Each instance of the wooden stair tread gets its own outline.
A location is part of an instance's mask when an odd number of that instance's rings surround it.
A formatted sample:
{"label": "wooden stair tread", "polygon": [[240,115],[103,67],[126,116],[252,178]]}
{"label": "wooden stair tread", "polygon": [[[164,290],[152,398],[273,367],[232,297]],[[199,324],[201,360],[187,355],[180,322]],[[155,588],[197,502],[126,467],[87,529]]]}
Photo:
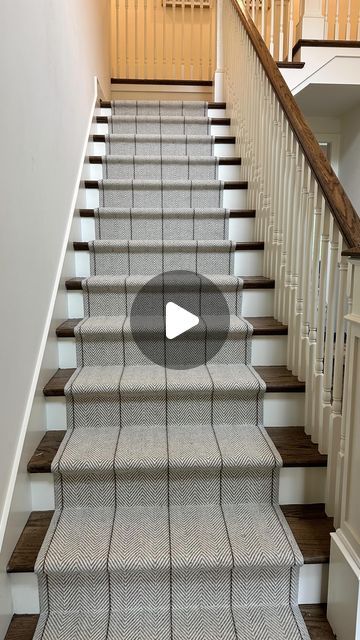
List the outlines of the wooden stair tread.
{"label": "wooden stair tread", "polygon": [[314,563],[328,563],[330,555],[330,533],[334,531],[333,520],[326,515],[324,505],[322,504],[314,504],[306,505],[301,504],[297,505],[282,505],[281,508],[304,557],[305,564]]}
{"label": "wooden stair tread", "polygon": [[[252,209],[239,209],[237,210],[233,209],[229,211],[229,218],[255,218],[256,214],[256,210]],[[95,214],[95,209],[79,209],[79,213],[80,217],[89,218],[93,218]]]}
{"label": "wooden stair tread", "polygon": [[[292,530],[296,540],[304,556],[306,563],[323,563],[328,562],[330,546],[330,532],[332,528],[332,521],[325,516],[324,505],[283,505],[281,508]],[[53,512],[49,511],[35,511],[30,514],[29,518],[10,558],[7,569],[7,573],[28,573],[33,572],[36,559],[49,526]]]}
{"label": "wooden stair tread", "polygon": [[[211,117],[207,119],[210,120],[210,125],[230,126],[231,120],[229,117]],[[104,115],[100,115],[102,116],[96,116],[95,118],[95,122],[101,124],[108,124],[110,120],[111,122],[112,116]],[[175,116],[173,117],[177,117],[179,116]],[[119,116],[114,116],[117,117]]]}
{"label": "wooden stair tread", "polygon": [[[219,166],[237,166],[241,165],[241,157],[236,156],[232,157],[225,156],[227,157],[217,157]],[[85,158],[85,160],[90,163],[88,164],[102,165],[104,156],[100,155],[91,155]],[[186,156],[183,157],[186,158]],[[110,156],[111,158],[111,153]]]}
{"label": "wooden stair tread", "polygon": [[36,559],[50,523],[54,511],[33,511],[30,515],[12,554],[8,564],[7,573],[33,572]]}
{"label": "wooden stair tread", "polygon": [[[226,109],[226,102],[208,102],[208,109]],[[108,101],[100,100],[100,108],[111,108],[111,101]]]}
{"label": "wooden stair tread", "polygon": [[335,637],[326,616],[326,604],[305,604],[299,606],[309,633],[311,640],[335,640]]}
{"label": "wooden stair tread", "polygon": [[[235,144],[236,140],[236,136],[226,135],[224,136],[212,136],[215,144]],[[106,142],[106,134],[92,134],[89,138],[90,142],[95,142],[102,143]],[[118,134],[114,134],[112,135],[116,135]]]}
{"label": "wooden stair tread", "polygon": [[[252,241],[250,242],[236,242],[235,251],[245,251],[264,250],[264,241]],[[89,251],[89,242],[79,241],[73,241],[73,247],[75,251]]]}
{"label": "wooden stair tread", "polygon": [[[267,392],[301,392],[305,391],[305,383],[300,381],[284,366],[256,366],[255,369],[265,382]],[[45,386],[43,390],[44,395],[48,397],[56,397],[64,395],[64,388],[76,368],[67,368],[65,369],[58,369]]]}
{"label": "wooden stair tread", "polygon": [[278,450],[283,460],[284,467],[327,467],[327,456],[320,453],[317,445],[312,442],[310,437],[305,432],[303,426],[295,427],[266,427],[266,431]]}
{"label": "wooden stair tread", "polygon": [[39,616],[36,614],[15,614],[12,618],[5,637],[5,640],[32,640],[34,635]]}
{"label": "wooden stair tread", "polygon": [[[313,605],[300,605],[300,609],[309,633],[311,640],[335,640],[335,637],[327,620],[326,615],[326,605],[318,604]],[[33,638],[38,618],[37,614],[25,614],[21,615],[14,615],[11,621],[5,640],[33,640]]]}
{"label": "wooden stair tread", "polygon": [[[275,289],[275,280],[271,279],[261,276],[244,276],[243,279],[243,289],[249,290],[250,289]],[[81,282],[85,279],[81,277],[75,277],[70,279],[66,280],[65,285],[66,289],[70,291],[82,291]]]}
{"label": "wooden stair tread", "polygon": [[[327,456],[320,454],[316,444],[312,443],[310,437],[305,434],[303,427],[267,427],[266,430],[279,452],[283,460],[284,467],[324,467],[327,463]],[[62,430],[47,430],[31,458],[28,464],[27,469],[29,473],[50,473],[52,462],[65,435],[66,431]]]}
{"label": "wooden stair tread", "polygon": [[[259,335],[263,336],[274,335],[287,335],[288,331],[288,327],[271,317],[248,317],[247,320],[253,325],[254,329],[253,335]],[[70,338],[74,337],[74,329],[81,320],[81,318],[71,318],[60,324],[56,329],[56,336],[62,338]]]}
{"label": "wooden stair tread", "polygon": [[65,435],[66,431],[64,430],[47,430],[27,465],[27,471],[30,473],[47,473],[51,472],[51,464]]}
{"label": "wooden stair tread", "polygon": [[[229,190],[238,190],[236,189],[245,190],[248,188],[248,181],[235,180],[237,181],[222,181],[224,189]],[[96,190],[99,189],[99,183],[102,180],[84,180],[82,184],[86,189]]]}

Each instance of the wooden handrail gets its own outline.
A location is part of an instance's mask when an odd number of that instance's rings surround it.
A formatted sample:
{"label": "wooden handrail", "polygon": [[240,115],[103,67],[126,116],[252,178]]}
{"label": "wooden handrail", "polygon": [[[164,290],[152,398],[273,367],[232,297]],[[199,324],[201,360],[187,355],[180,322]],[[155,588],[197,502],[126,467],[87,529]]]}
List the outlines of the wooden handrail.
{"label": "wooden handrail", "polygon": [[349,249],[354,249],[354,254],[360,246],[360,220],[358,215],[329,162],[323,153],[314,135],[301,112],[290,90],[278,69],[276,64],[258,30],[244,6],[239,4],[238,0],[231,0],[248,35],[259,59],[283,109],[290,125],[299,143],[328,204],[329,208],[337,223],[341,233]]}

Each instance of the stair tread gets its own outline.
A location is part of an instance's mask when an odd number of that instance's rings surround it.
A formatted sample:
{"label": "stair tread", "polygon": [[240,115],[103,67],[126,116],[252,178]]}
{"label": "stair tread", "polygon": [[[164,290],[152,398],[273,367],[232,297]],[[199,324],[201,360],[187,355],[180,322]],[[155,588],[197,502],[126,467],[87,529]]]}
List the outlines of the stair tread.
{"label": "stair tread", "polygon": [[[326,517],[323,504],[318,505],[283,505],[281,508],[292,530],[306,563],[324,563],[329,561],[330,539],[330,532],[332,528],[332,521]],[[35,511],[30,514],[29,518],[10,558],[7,569],[8,573],[34,572],[35,561],[49,526],[53,511]]]}
{"label": "stair tread", "polygon": [[211,125],[217,125],[230,126],[231,119],[228,117],[214,117],[202,116],[204,117],[185,115],[187,116],[169,115],[154,116],[144,115],[115,115],[111,116],[105,115],[97,116],[95,118],[96,123],[107,124],[113,120],[129,122],[136,118],[137,122],[144,122],[148,121],[152,122],[161,120],[164,122],[172,120],[175,120],[181,123],[185,117],[185,122],[189,122],[203,120],[204,122],[209,121]]}
{"label": "stair tread", "polygon": [[309,633],[311,640],[335,640],[335,637],[326,616],[326,611],[327,607],[326,604],[305,604],[299,606]]}
{"label": "stair tread", "polygon": [[[207,105],[208,105],[208,109],[226,109],[226,102],[208,102]],[[111,108],[112,104],[112,102],[117,102],[116,100],[114,101],[108,101],[100,100],[100,107],[103,108]]]}
{"label": "stair tread", "polygon": [[32,640],[34,635],[39,616],[38,614],[15,614],[12,618],[5,637],[5,640]]}
{"label": "stair tread", "polygon": [[[300,381],[284,366],[258,366],[254,368],[266,384],[266,392],[303,392],[305,389],[305,383]],[[63,369],[58,369],[45,386],[43,390],[44,395],[48,397],[60,396],[64,396],[64,387],[74,372],[76,368],[65,368]]]}
{"label": "stair tread", "polygon": [[[300,609],[309,633],[311,640],[335,640],[335,637],[326,618],[326,605],[300,605]],[[11,621],[5,640],[32,640],[38,619],[38,614],[24,614],[22,615],[14,615]]]}
{"label": "stair tread", "polygon": [[313,563],[328,563],[330,554],[330,533],[334,531],[333,520],[326,515],[324,505],[321,504],[300,505],[282,505],[281,508],[284,514],[302,553],[306,564]]}
{"label": "stair tread", "polygon": [[[317,446],[311,442],[310,437],[305,434],[303,427],[268,427],[266,430],[279,452],[282,458],[284,467],[326,467],[327,457],[319,453]],[[50,473],[52,462],[65,435],[66,430],[48,430],[44,435],[28,464],[27,470],[31,473]]]}
{"label": "stair tread", "polygon": [[[256,209],[229,209],[229,218],[255,218],[256,214]],[[89,218],[93,218],[95,214],[95,209],[79,209],[79,213],[80,217]],[[106,211],[107,207],[102,209]]]}
{"label": "stair tread", "polygon": [[[246,276],[242,278],[243,280],[243,289],[274,289],[275,285],[275,281],[271,279],[261,276]],[[72,291],[82,291],[82,287],[81,282],[87,278],[79,277],[76,277],[66,280],[65,285],[67,290]]]}
{"label": "stair tread", "polygon": [[[160,245],[162,241],[157,241],[149,242],[137,240],[121,241],[95,240],[98,247],[111,245],[126,249],[131,242],[134,246],[144,244],[148,246],[151,244],[155,247]],[[249,242],[235,242],[235,251],[264,250],[264,241],[251,241]],[[78,241],[73,241],[73,247],[75,251],[88,251],[90,242]],[[224,246],[229,245],[229,241],[221,241],[215,242],[215,241],[209,244],[210,249],[216,245],[221,246],[222,243]],[[177,245],[182,246],[198,242],[195,240],[179,242],[171,244],[173,247]]]}
{"label": "stair tread", "polygon": [[265,429],[278,450],[283,460],[284,467],[327,467],[327,456],[320,453],[317,445],[312,442],[310,437],[305,432],[303,427],[294,427],[268,427]]}
{"label": "stair tread", "polygon": [[[272,317],[250,317],[245,319],[252,324],[254,329],[253,334],[254,336],[259,335],[287,335],[288,330],[286,325],[284,325]],[[57,337],[66,338],[74,337],[74,332],[76,325],[83,319],[79,318],[72,318],[66,320],[56,328],[56,333]]]}
{"label": "stair tread", "polygon": [[[235,144],[236,140],[235,136],[227,135],[217,136],[205,135],[200,137],[208,138],[212,138],[215,144]],[[95,142],[105,143],[107,138],[110,136],[113,136],[118,138],[131,135],[132,138],[134,134],[94,134],[89,137],[90,141]],[[140,139],[142,135],[147,138],[151,137],[147,134],[135,134]],[[181,134],[176,136],[177,140],[182,137],[184,138],[187,136]],[[191,143],[191,135],[188,135],[187,138]],[[175,136],[169,135],[168,137],[173,139]],[[158,137],[159,134],[154,134],[153,133],[154,137]],[[197,138],[200,136],[192,136]],[[162,137],[165,139],[166,135]]]}

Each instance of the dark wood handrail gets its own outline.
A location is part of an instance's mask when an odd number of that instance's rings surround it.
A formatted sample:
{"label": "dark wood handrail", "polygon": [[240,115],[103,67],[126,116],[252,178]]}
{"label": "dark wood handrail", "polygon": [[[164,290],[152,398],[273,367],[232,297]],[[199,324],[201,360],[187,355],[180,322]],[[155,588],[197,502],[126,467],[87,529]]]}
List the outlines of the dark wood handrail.
{"label": "dark wood handrail", "polygon": [[234,6],[270,82],[285,113],[289,123],[299,143],[328,204],[329,208],[337,223],[341,233],[349,249],[360,248],[360,220],[358,215],[329,162],[323,153],[314,135],[306,121],[294,98],[258,30],[247,11],[235,0],[230,0]]}

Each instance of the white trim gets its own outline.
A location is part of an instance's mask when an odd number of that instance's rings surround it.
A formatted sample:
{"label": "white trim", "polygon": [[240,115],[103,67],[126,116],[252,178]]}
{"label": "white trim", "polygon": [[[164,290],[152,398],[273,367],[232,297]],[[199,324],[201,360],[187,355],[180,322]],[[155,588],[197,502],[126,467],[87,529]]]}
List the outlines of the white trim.
{"label": "white trim", "polygon": [[50,301],[47,315],[42,337],[31,383],[16,449],[5,497],[4,504],[0,519],[0,553],[2,548],[8,519],[19,467],[21,457],[33,403],[48,337],[49,330],[52,318],[57,295],[69,238],[75,206],[78,195],[79,187],[91,128],[93,120],[93,115],[98,96],[98,82],[97,77],[94,77],[94,93],[92,103],[90,109],[89,118],[81,155],[71,203],[58,266]]}

